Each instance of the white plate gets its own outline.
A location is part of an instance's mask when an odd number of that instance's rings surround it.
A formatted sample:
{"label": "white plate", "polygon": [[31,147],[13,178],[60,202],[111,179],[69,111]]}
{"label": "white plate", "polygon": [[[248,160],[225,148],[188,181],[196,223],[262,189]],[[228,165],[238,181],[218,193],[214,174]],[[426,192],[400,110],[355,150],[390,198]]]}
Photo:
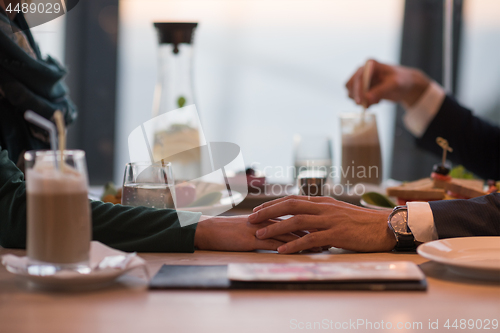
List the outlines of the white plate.
{"label": "white plate", "polygon": [[491,280],[500,280],[500,237],[464,237],[462,238],[455,238],[438,240],[423,244],[417,248],[417,252],[422,256],[426,258],[446,265],[452,271],[471,278],[475,278]]}

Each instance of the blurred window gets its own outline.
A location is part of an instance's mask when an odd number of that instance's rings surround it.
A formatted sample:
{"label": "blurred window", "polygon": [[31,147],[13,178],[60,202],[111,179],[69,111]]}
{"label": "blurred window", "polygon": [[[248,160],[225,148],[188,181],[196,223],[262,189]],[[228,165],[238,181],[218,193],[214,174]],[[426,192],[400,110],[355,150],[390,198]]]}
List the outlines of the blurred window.
{"label": "blurred window", "polygon": [[[316,135],[330,135],[334,140],[334,164],[339,165],[340,153],[338,130],[338,114],[360,110],[347,96],[344,85],[351,74],[369,58],[391,63],[399,63],[405,0],[264,0],[120,0],[120,18],[115,166],[114,180],[121,183],[124,165],[128,160],[127,136],[134,128],[151,118],[153,92],[157,77],[157,42],[152,23],[156,21],[199,21],[195,39],[194,74],[195,96],[207,139],[211,141],[230,141],[240,145],[247,165],[255,164],[262,169],[266,167],[285,167],[293,165],[293,134]],[[464,0],[460,50],[458,58],[457,99],[478,114],[498,123],[500,118],[500,64],[497,60],[500,49],[500,22],[496,14],[500,12],[500,2],[496,0]],[[393,104],[384,102],[372,109],[377,114],[383,154],[385,179],[391,174],[395,113]],[[404,178],[409,179],[422,176],[414,170],[413,174],[406,174]],[[273,181],[291,181],[291,177],[278,179]]]}
{"label": "blurred window", "polygon": [[[348,98],[344,86],[350,75],[370,57],[389,63],[399,62],[402,17],[404,0],[293,0],[188,0],[120,0],[120,18],[115,169],[115,181],[120,183],[128,157],[127,138],[132,130],[151,117],[153,94],[157,73],[157,42],[152,23],[156,21],[199,21],[195,39],[194,73],[194,92],[207,139],[211,141],[231,141],[241,146],[246,165],[256,165],[260,168],[293,166],[293,134],[316,135],[328,135],[334,138],[334,163],[339,163],[338,114],[361,110]],[[394,107],[387,102],[373,108],[378,117],[385,165],[389,167],[393,136]],[[273,181],[291,181],[290,177],[277,179]],[[389,175],[389,169],[385,167],[384,174]]]}
{"label": "blurred window", "polygon": [[500,0],[465,0],[464,5],[464,21],[462,37],[462,43],[458,76],[458,87],[457,96],[458,100],[477,114],[490,120],[498,125],[500,124],[500,63],[499,59],[500,51]]}
{"label": "blurred window", "polygon": [[35,40],[38,44],[43,56],[45,57],[49,55],[56,59],[63,64],[65,60],[65,27],[66,23],[65,18],[67,16],[63,15],[55,19],[46,23],[37,26],[30,29]]}

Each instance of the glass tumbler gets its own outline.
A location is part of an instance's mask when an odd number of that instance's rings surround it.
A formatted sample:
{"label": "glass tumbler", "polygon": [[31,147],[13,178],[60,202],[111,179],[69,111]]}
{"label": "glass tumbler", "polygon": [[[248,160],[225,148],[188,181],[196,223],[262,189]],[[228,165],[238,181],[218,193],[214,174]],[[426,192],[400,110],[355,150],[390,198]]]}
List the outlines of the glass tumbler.
{"label": "glass tumbler", "polygon": [[330,177],[332,165],[332,141],[330,137],[326,136],[317,136],[295,135],[294,138],[294,160],[295,168],[294,179],[297,180],[302,173],[310,174],[312,172],[325,174],[325,179]]}
{"label": "glass tumbler", "polygon": [[89,258],[90,245],[92,230],[90,207],[88,196],[88,180],[85,156],[85,152],[80,150],[67,150],[62,154],[58,151],[29,151],[25,153],[27,204],[27,255],[29,260],[28,273],[35,275],[51,275],[61,270],[71,270],[86,273],[90,273]]}
{"label": "glass tumbler", "polygon": [[122,204],[129,206],[142,206],[151,208],[164,209],[168,208],[175,209],[175,184],[172,172],[172,167],[171,163],[165,163],[135,162],[126,164],[124,176],[122,198]]}
{"label": "glass tumbler", "polygon": [[341,181],[343,185],[350,185],[360,183],[380,184],[382,180],[382,161],[380,144],[375,114],[366,112],[368,113],[350,113],[340,115],[340,120],[342,139],[342,152]]}

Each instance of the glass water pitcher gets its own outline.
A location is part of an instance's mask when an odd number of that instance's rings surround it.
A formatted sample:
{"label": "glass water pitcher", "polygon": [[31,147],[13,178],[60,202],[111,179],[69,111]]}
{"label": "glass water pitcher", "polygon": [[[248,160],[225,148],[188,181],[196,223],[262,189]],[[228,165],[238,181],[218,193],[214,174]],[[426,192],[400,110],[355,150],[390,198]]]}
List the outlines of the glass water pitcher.
{"label": "glass water pitcher", "polygon": [[159,60],[158,81],[155,90],[153,108],[154,135],[153,140],[152,159],[156,162],[161,160],[172,163],[174,172],[174,177],[179,180],[195,179],[200,173],[200,152],[199,147],[204,144],[204,139],[199,118],[196,112],[191,112],[194,107],[195,100],[192,85],[193,38],[197,23],[171,22],[153,23],[157,31],[159,44],[158,53]]}
{"label": "glass water pitcher", "polygon": [[153,110],[153,117],[163,113],[180,108],[186,105],[194,104],[194,99],[192,85],[192,76],[193,38],[197,23],[182,23],[178,22],[174,23],[165,22],[161,23],[153,23],[157,31],[159,46],[158,53],[159,61],[158,80],[155,92]]}

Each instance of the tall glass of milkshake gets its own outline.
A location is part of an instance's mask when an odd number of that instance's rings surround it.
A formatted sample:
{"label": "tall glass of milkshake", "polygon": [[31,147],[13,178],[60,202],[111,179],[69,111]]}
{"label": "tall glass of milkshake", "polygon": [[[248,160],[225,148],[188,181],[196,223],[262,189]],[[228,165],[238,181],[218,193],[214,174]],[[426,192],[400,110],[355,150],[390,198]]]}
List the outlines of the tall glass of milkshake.
{"label": "tall glass of milkshake", "polygon": [[79,150],[70,151],[65,150],[63,159],[60,151],[30,151],[25,153],[27,201],[27,253],[29,261],[28,270],[30,274],[39,275],[50,275],[62,270],[71,270],[86,273],[90,272],[89,255],[91,236],[91,223],[90,206],[88,198],[88,179],[84,152]]}
{"label": "tall glass of milkshake", "polygon": [[382,180],[382,162],[380,145],[375,114],[367,112],[362,113],[354,113],[344,114],[340,116],[340,121],[342,137],[342,161],[341,178],[344,185],[363,183],[380,184]]}

